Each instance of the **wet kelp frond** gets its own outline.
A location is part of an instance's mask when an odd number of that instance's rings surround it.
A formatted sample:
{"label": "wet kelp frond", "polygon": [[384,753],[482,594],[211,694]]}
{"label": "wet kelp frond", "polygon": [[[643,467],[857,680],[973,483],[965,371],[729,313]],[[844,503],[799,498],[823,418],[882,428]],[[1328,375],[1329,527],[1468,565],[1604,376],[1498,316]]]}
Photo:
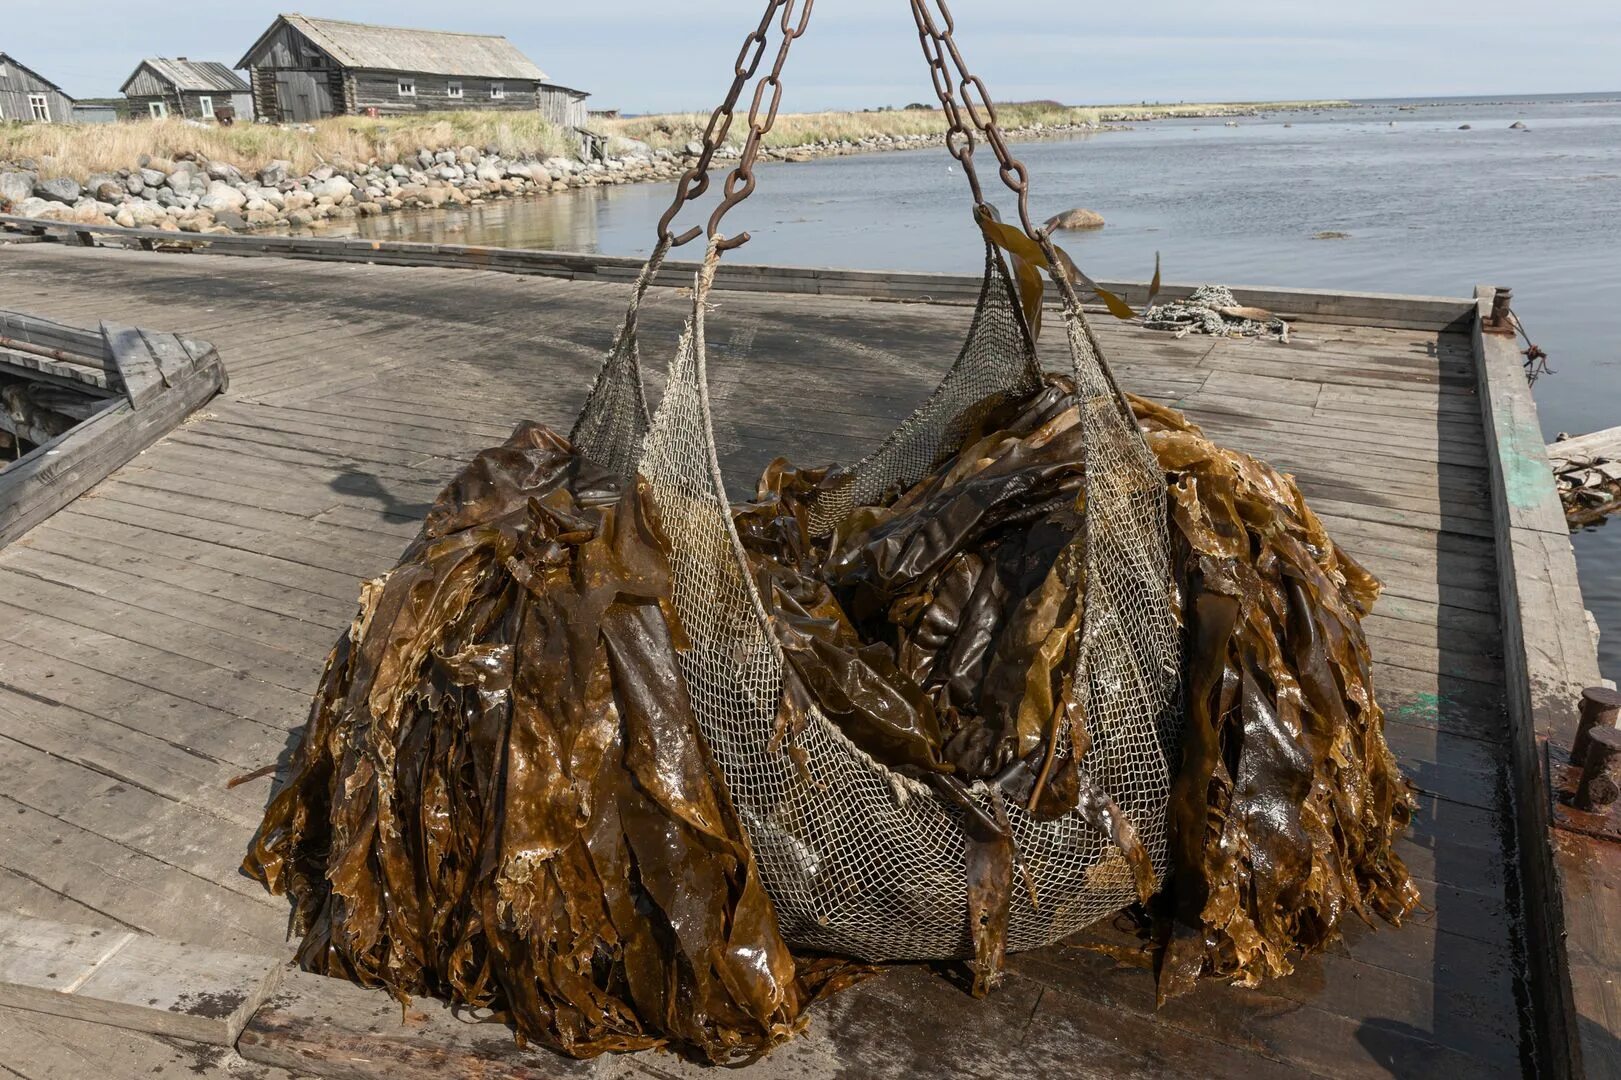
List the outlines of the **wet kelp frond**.
{"label": "wet kelp frond", "polygon": [[671,1044],[721,1062],[757,1053],[793,1035],[810,1000],[860,974],[853,966],[794,960],[783,940],[722,778],[701,739],[675,663],[681,633],[671,603],[668,543],[642,486],[625,489],[580,463],[564,439],[527,424],[505,446],[481,454],[444,493],[397,569],[365,587],[360,616],[330,659],[291,778],[272,803],[244,867],[273,891],[294,896],[302,967],[406,994],[429,995],[504,1012],[520,1035],[577,1056]]}
{"label": "wet kelp frond", "polygon": [[[1247,983],[1290,972],[1294,956],[1330,942],[1347,912],[1399,922],[1418,897],[1391,845],[1410,815],[1410,799],[1383,737],[1383,718],[1372,692],[1370,653],[1360,623],[1378,596],[1379,583],[1331,541],[1291,480],[1250,456],[1217,447],[1174,411],[1134,398],[1130,402],[1169,481],[1179,606],[1187,633],[1186,728],[1173,768],[1170,877],[1157,906],[1172,913],[1160,966],[1162,995],[1184,992],[1203,974]],[[871,757],[952,797],[982,782],[1045,821],[1079,810],[1114,842],[1135,871],[1143,897],[1158,884],[1130,823],[1082,765],[1092,737],[1075,702],[1074,672],[1084,594],[1084,450],[1079,407],[1069,379],[1055,376],[1027,401],[985,403],[961,450],[914,487],[857,512],[825,542],[810,539],[810,499],[837,478],[775,462],[762,477],[759,499],[736,518],[786,659],[790,695],[800,693]],[[987,910],[1004,912],[1019,862],[1006,826],[965,804],[975,851],[996,838],[992,874],[973,874]],[[1001,957],[1005,923],[974,920],[978,957]]]}
{"label": "wet kelp frond", "polygon": [[[673,605],[669,544],[643,482],[624,489],[545,428],[524,424],[507,444],[479,455],[445,491],[397,568],[364,588],[359,618],[333,651],[288,782],[273,799],[244,867],[272,890],[292,895],[305,969],[502,1013],[522,1037],[577,1056],[666,1045],[722,1063],[766,1051],[802,1028],[806,1006],[867,972],[859,965],[789,953],[725,783],[702,738],[677,662],[684,639]],[[1084,444],[1072,382],[1055,375],[1032,397],[977,406],[961,449],[916,485],[856,510],[832,537],[813,536],[807,506],[840,476],[774,463],[734,521],[785,660],[780,730],[759,735],[793,754],[792,730],[816,708],[873,758],[961,807],[967,842],[962,915],[974,938],[976,985],[986,990],[1001,970],[1010,896],[1029,882],[1003,810],[1014,802],[1046,821],[1076,811],[1113,844],[1158,918],[1149,936],[1163,997],[1213,976],[1248,984],[1288,973],[1298,955],[1332,942],[1346,914],[1401,921],[1418,897],[1393,847],[1412,805],[1385,740],[1362,623],[1380,586],[1330,540],[1290,479],[1249,456],[1217,447],[1171,409],[1130,401],[1169,482],[1177,610],[1185,631],[1185,725],[1172,759],[1169,878],[1160,883],[1131,822],[1083,766],[1093,733],[1075,703],[1075,651],[1085,603]],[[975,783],[994,789],[990,812],[963,795]]]}
{"label": "wet kelp frond", "polygon": [[1229,978],[1246,985],[1291,972],[1295,957],[1334,941],[1342,917],[1377,915],[1396,925],[1419,903],[1418,891],[1392,846],[1410,820],[1414,802],[1384,737],[1384,716],[1374,696],[1371,655],[1361,624],[1380,592],[1379,582],[1331,540],[1291,479],[1251,456],[1216,446],[1178,413],[1135,398],[1130,401],[1170,482],[1173,534],[1181,539],[1184,616],[1187,626],[1186,717],[1171,799],[1171,872],[1167,895],[1171,926],[1160,960],[1160,999],[1187,991],[1201,974]]}

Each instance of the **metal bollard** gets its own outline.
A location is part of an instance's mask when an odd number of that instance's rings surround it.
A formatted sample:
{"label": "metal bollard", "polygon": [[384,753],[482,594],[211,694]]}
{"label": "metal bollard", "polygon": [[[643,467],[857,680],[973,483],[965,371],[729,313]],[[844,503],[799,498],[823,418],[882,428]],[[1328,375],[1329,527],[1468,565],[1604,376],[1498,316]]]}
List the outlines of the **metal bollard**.
{"label": "metal bollard", "polygon": [[1579,766],[1585,763],[1590,733],[1594,727],[1600,725],[1615,727],[1621,718],[1621,692],[1600,686],[1586,688],[1581,695],[1579,724],[1571,749],[1571,762]]}
{"label": "metal bollard", "polygon": [[1575,799],[1577,808],[1590,812],[1603,811],[1621,798],[1621,729],[1602,726],[1593,728],[1589,735],[1587,754]]}

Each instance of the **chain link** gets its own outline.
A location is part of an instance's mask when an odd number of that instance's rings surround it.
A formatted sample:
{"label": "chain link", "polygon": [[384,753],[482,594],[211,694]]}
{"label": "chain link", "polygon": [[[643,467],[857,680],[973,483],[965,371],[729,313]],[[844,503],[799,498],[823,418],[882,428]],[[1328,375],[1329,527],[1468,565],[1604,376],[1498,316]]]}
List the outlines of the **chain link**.
{"label": "chain link", "polygon": [[[793,41],[805,33],[815,0],[769,0],[759,26],[746,37],[734,65],[734,80],[725,101],[716,108],[705,131],[698,160],[678,181],[676,196],[658,224],[659,241],[679,248],[704,232],[713,240],[727,211],[751,194],[756,186],[754,170],[763,138],[771,129],[779,112],[783,90],[781,75]],[[773,68],[756,86],[748,113],[749,132],[737,166],[724,180],[722,201],[708,220],[707,229],[695,226],[675,237],[669,227],[685,205],[699,199],[710,187],[709,171],[716,152],[729,135],[737,104],[746,85],[754,78],[766,53],[772,20],[777,19],[782,38]],[[749,241],[748,232],[718,242],[719,251],[731,250]],[[760,116],[769,90],[769,109]]]}
{"label": "chain link", "polygon": [[[997,159],[1001,181],[1017,196],[1020,221],[1027,235],[1037,235],[1029,213],[1028,170],[1010,153],[998,122],[996,110],[983,81],[969,71],[954,41],[955,22],[946,0],[910,0],[925,59],[929,64],[932,82],[948,123],[946,143],[949,152],[961,164],[969,182],[976,205],[988,206],[973,160],[975,144],[974,130],[981,132]],[[960,89],[962,100],[960,106],[955,93]]]}
{"label": "chain link", "polygon": [[[792,43],[807,30],[814,0],[769,0],[758,27],[745,38],[734,65],[734,79],[726,99],[712,113],[696,163],[681,176],[674,199],[658,224],[659,241],[678,248],[705,233],[713,240],[726,213],[752,193],[757,185],[754,170],[764,136],[773,128],[784,95],[781,77]],[[955,21],[946,0],[910,0],[925,59],[948,125],[946,147],[962,166],[977,206],[989,207],[973,159],[978,131],[996,156],[1000,180],[1017,196],[1020,222],[1027,235],[1037,236],[1029,211],[1028,170],[1011,154],[999,124],[995,107],[983,80],[969,71],[954,40]],[[694,226],[677,236],[671,233],[671,224],[684,207],[704,196],[710,185],[710,171],[717,149],[725,143],[745,87],[757,74],[768,48],[768,36],[775,19],[782,37],[772,70],[756,84],[748,113],[748,134],[738,164],[724,180],[723,197],[705,227]],[[719,250],[731,250],[749,241],[749,232],[718,241]]]}

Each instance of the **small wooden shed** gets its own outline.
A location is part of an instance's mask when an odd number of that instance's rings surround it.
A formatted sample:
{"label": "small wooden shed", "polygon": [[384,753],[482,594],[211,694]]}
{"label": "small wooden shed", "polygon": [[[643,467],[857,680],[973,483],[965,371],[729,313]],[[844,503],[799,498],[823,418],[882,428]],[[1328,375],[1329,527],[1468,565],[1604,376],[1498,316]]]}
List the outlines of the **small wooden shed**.
{"label": "small wooden shed", "polygon": [[576,127],[585,123],[585,92],[551,84],[544,72],[503,36],[397,28],[282,13],[235,66],[248,69],[257,115],[280,121],[307,121],[335,115],[373,113],[381,115],[442,110],[539,110],[555,123]]}
{"label": "small wooden shed", "polygon": [[233,118],[246,121],[254,118],[249,84],[222,62],[192,61],[185,57],[143,59],[121,88],[134,118],[175,116],[186,118],[213,119],[228,109]]}
{"label": "small wooden shed", "polygon": [[0,50],[0,120],[51,123],[63,123],[72,121],[73,100],[58,86]]}

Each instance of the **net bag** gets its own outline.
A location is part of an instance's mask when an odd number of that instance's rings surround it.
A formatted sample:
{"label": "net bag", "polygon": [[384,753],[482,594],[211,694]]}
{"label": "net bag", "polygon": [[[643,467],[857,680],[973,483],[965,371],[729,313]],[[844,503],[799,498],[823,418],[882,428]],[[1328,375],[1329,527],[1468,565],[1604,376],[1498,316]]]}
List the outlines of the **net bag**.
{"label": "net bag", "polygon": [[[793,944],[872,960],[964,958],[976,955],[966,887],[970,846],[965,811],[929,787],[878,764],[815,709],[790,748],[775,744],[785,664],[735,531],[716,452],[706,375],[705,307],[721,252],[733,245],[715,228],[729,201],[711,219],[708,252],[694,280],[693,306],[669,369],[664,398],[650,418],[643,395],[636,340],[636,308],[674,243],[666,227],[685,197],[704,186],[690,171],[635,288],[629,313],[573,431],[576,448],[592,459],[647,478],[673,548],[674,601],[691,645],[679,658],[697,718],[751,840],[784,936]],[[1062,300],[1085,441],[1085,588],[1074,684],[1090,742],[1079,763],[1133,826],[1159,880],[1166,867],[1169,755],[1178,736],[1181,645],[1175,618],[1164,479],[1101,353],[1072,284],[1062,270],[1050,274]],[[845,472],[813,508],[813,526],[830,531],[855,507],[919,480],[960,447],[976,405],[995,394],[1027,395],[1042,378],[1030,326],[1002,251],[988,243],[982,289],[963,348],[935,391],[877,450]],[[1055,821],[1040,821],[982,781],[967,794],[978,811],[1009,826],[1022,876],[1012,893],[1006,945],[1015,951],[1049,944],[1140,898],[1140,883],[1122,852],[1083,807]],[[753,122],[742,171],[763,130]],[[1061,733],[1057,754],[1073,754],[1067,733]],[[783,50],[795,36],[785,12]]]}

